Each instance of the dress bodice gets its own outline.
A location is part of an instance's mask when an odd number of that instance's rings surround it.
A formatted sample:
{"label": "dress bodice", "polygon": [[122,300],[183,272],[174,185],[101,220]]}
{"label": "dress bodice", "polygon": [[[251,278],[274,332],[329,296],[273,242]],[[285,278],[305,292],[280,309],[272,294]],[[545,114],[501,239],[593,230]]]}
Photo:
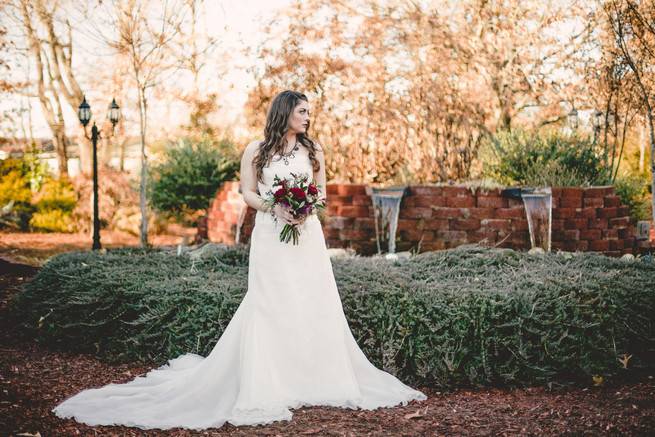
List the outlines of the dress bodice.
{"label": "dress bodice", "polygon": [[291,173],[298,175],[303,173],[308,175],[310,182],[313,178],[313,170],[309,158],[308,152],[305,148],[301,148],[289,156],[274,155],[268,166],[264,167],[263,172],[263,181],[258,181],[258,189],[261,196],[265,198],[270,190],[271,191],[275,176],[277,176],[282,179],[291,177]]}

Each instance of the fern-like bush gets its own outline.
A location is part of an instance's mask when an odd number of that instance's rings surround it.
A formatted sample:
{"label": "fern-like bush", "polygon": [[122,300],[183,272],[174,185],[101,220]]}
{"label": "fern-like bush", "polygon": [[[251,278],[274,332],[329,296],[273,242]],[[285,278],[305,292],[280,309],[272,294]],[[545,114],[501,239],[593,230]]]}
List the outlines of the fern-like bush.
{"label": "fern-like bush", "polygon": [[482,166],[483,176],[509,186],[515,185],[530,186],[556,186],[561,187],[576,186],[605,185],[609,180],[609,171],[605,166],[602,155],[591,139],[580,136],[570,136],[555,132],[529,132],[518,128],[510,132],[501,132],[487,138],[479,154]]}
{"label": "fern-like bush", "polygon": [[234,147],[229,141],[224,140],[219,143],[193,140],[187,137],[179,141],[167,144],[163,151],[163,160],[152,167],[149,171],[150,202],[155,209],[167,216],[182,221],[188,216],[194,216],[198,211],[205,210],[223,182],[236,179],[238,161]]}
{"label": "fern-like bush", "polygon": [[44,178],[43,184],[40,190],[32,200],[36,210],[30,221],[30,226],[34,231],[57,232],[71,232],[75,230],[71,217],[78,201],[78,196],[72,183],[68,179],[57,180],[50,178]]}
{"label": "fern-like bush", "polygon": [[30,171],[29,166],[23,161],[9,158],[0,160],[0,228],[8,227],[23,230],[28,230],[31,216],[35,209],[30,202],[32,195],[29,177]]}
{"label": "fern-like bush", "polygon": [[629,207],[629,213],[633,223],[643,220],[650,220],[651,216],[648,188],[649,184],[648,181],[641,178],[637,175],[629,173],[625,173],[620,175],[615,179],[614,184],[616,194],[620,197],[623,204]]}
{"label": "fern-like bush", "polygon": [[[464,248],[424,254],[400,262],[358,257],[332,260],[349,325],[363,350],[375,364],[420,387],[448,387],[486,384],[519,385],[559,382],[590,383],[593,375],[612,375],[622,371],[619,360],[630,354],[629,369],[648,367],[655,363],[655,261],[650,257],[627,261],[590,254],[534,256],[505,249]],[[188,351],[207,355],[231,319],[247,288],[247,250],[243,247],[225,247],[194,258],[156,251],[112,250],[105,253],[79,252],[62,255],[48,262],[11,304],[17,320],[43,341],[70,349],[95,353],[114,359],[145,359],[161,362]]]}

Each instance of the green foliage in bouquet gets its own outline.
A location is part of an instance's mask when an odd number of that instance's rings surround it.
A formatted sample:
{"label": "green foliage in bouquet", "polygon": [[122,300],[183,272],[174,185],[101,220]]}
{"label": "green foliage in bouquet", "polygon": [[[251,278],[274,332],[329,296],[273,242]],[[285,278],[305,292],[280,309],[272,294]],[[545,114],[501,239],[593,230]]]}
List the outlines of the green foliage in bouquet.
{"label": "green foliage in bouquet", "polygon": [[197,141],[186,138],[179,141],[167,144],[164,149],[164,160],[149,169],[149,199],[153,207],[165,215],[181,222],[187,217],[207,208],[210,202],[223,182],[236,179],[238,167],[238,160],[233,144],[227,140],[223,140],[219,143],[208,141]]}
{"label": "green foliage in bouquet", "polygon": [[501,132],[487,138],[479,154],[482,165],[483,176],[508,186],[553,186],[557,187],[603,185],[609,182],[609,172],[597,147],[589,137],[570,136],[555,132],[542,133],[538,131],[530,132],[518,128],[509,132]]}
{"label": "green foliage in bouquet", "polygon": [[39,192],[32,201],[36,209],[36,211],[30,220],[30,225],[33,230],[49,232],[70,232],[74,231],[71,217],[78,201],[78,196],[72,183],[68,180],[57,180],[50,178],[46,178]]}
{"label": "green foliage in bouquet", "polygon": [[[655,260],[649,256],[627,261],[590,254],[550,254],[534,256],[505,249],[486,249],[474,247],[423,254],[407,260],[389,261],[383,259],[354,257],[332,260],[345,312],[356,340],[373,363],[418,387],[452,387],[490,384],[516,386],[549,383],[592,383],[592,376],[609,376],[651,367],[655,361]],[[111,250],[106,253],[80,252],[62,255],[49,262],[10,305],[17,324],[22,324],[42,340],[68,349],[97,353],[111,359],[148,359],[160,363],[186,352],[208,353],[231,319],[247,288],[247,248],[225,246],[194,257],[163,252],[136,250]],[[618,359],[633,355],[625,370]]]}

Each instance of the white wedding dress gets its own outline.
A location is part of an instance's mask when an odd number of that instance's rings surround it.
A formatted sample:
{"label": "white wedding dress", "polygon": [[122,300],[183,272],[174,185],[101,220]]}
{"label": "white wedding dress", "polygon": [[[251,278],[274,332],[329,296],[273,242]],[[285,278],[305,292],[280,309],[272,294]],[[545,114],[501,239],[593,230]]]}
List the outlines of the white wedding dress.
{"label": "white wedding dress", "polygon": [[[405,385],[393,376],[374,367],[358,347],[345,318],[319,220],[313,215],[302,226],[298,245],[278,241],[282,225],[276,225],[270,214],[258,212],[251,240],[248,291],[230,323],[212,351],[206,358],[193,354],[187,354],[172,360],[167,364],[125,384],[110,384],[101,388],[86,390],[66,400],[53,410],[61,418],[72,418],[89,425],[127,425],[145,429],[182,427],[192,429],[219,427],[227,422],[237,425],[256,425],[291,419],[291,409],[311,405],[323,405],[350,408],[375,409],[427,398],[424,394]],[[264,171],[265,184],[258,184],[263,196],[270,190],[275,174],[284,179],[291,173],[313,173],[304,150],[285,160],[274,160]]]}

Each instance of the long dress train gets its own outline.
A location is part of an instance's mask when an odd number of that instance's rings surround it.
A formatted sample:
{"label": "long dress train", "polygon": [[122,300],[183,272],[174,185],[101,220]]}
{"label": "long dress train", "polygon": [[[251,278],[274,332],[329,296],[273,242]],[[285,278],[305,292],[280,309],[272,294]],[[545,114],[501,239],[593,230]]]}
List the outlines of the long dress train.
{"label": "long dress train", "polygon": [[[291,419],[291,409],[307,405],[325,405],[350,408],[374,409],[426,398],[424,394],[405,385],[393,376],[373,366],[358,347],[345,318],[319,220],[313,215],[302,226],[298,245],[279,242],[280,228],[268,213],[258,212],[251,239],[248,290],[240,306],[214,348],[206,358],[193,354],[182,355],[167,364],[125,384],[110,384],[101,388],[86,390],[69,398],[52,410],[61,418],[72,418],[89,425],[127,425],[145,429],[182,427],[192,429],[219,427],[227,422],[237,425],[256,425]],[[264,183],[258,186],[263,195],[270,190],[275,174],[284,179],[292,173],[313,174],[308,157],[301,151],[290,159],[274,160],[264,171]]]}

